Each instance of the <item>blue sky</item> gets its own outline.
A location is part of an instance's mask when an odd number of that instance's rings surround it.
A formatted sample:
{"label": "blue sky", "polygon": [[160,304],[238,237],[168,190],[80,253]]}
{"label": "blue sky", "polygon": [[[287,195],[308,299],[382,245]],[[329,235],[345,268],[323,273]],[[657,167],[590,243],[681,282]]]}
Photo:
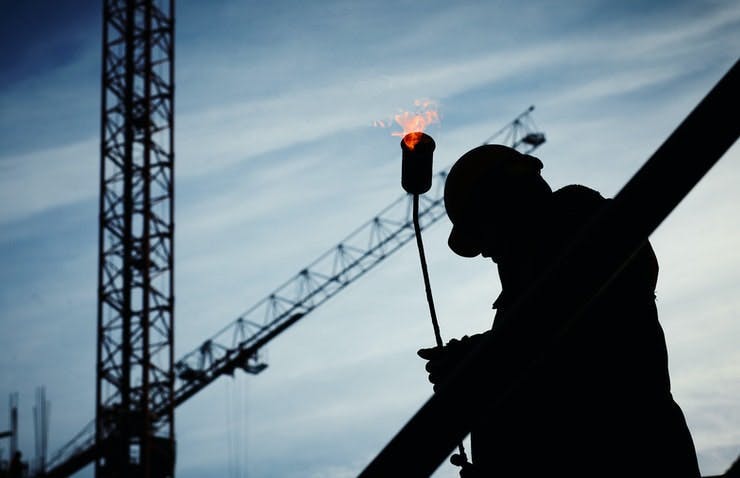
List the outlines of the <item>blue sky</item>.
{"label": "blue sky", "polygon": [[[176,52],[176,357],[186,354],[400,195],[398,139],[370,125],[423,97],[438,100],[443,119],[431,132],[437,142],[435,163],[441,170],[533,103],[535,119],[549,140],[537,153],[546,165],[542,175],[555,187],[582,182],[612,197],[737,58],[740,35],[740,5],[730,1],[652,2],[404,2],[200,2],[180,0],[177,5]],[[100,40],[100,1],[4,2],[0,38],[0,305],[0,394],[21,393],[21,445],[31,455],[33,389],[43,384],[52,403],[50,449],[54,451],[93,418],[96,290]],[[434,343],[415,250],[409,246],[280,336],[267,348],[269,368],[260,375],[223,378],[177,409],[178,476],[353,477],[432,393],[416,350]],[[737,213],[740,151],[735,145],[651,238],[661,263],[657,303],[668,343],[674,396],[684,410],[697,446],[703,474],[721,473],[740,452],[740,296],[740,219]],[[425,232],[425,245],[444,338],[485,330],[491,323],[490,303],[500,290],[493,265],[483,259],[463,260],[445,249],[449,225],[445,219]],[[455,477],[456,469],[445,463],[434,476]],[[7,427],[6,414],[0,413],[0,428]]]}

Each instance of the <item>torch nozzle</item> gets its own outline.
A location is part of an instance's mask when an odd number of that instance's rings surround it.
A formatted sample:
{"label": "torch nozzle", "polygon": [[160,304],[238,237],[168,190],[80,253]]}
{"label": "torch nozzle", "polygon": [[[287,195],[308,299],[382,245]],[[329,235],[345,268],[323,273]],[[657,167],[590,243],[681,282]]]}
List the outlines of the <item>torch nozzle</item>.
{"label": "torch nozzle", "polygon": [[436,145],[432,137],[422,132],[412,132],[404,136],[401,142],[402,156],[402,186],[407,193],[416,194],[423,194],[431,188],[432,178],[432,167],[433,155]]}

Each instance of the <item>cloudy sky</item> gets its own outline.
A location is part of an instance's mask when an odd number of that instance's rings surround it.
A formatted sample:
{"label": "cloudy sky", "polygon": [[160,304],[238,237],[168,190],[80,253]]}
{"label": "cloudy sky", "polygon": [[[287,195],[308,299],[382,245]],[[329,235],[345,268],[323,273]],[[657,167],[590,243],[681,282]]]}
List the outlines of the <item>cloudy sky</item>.
{"label": "cloudy sky", "polygon": [[[536,152],[546,165],[542,175],[556,188],[571,183],[587,184],[612,197],[736,60],[740,40],[740,4],[729,0],[517,2],[211,1],[180,0],[177,5],[176,52],[176,357],[183,356],[401,195],[398,139],[371,125],[424,97],[439,101],[442,123],[430,131],[437,141],[436,165],[441,169],[534,103],[536,124],[547,134],[547,143]],[[43,384],[52,403],[50,449],[53,453],[94,417],[101,2],[77,0],[3,2],[0,40],[0,397],[20,392],[22,450],[33,455],[32,409],[34,388]],[[260,375],[220,379],[177,410],[178,476],[354,477],[432,393],[416,350],[434,344],[415,247],[408,246],[273,341],[267,351],[268,369]],[[696,444],[703,474],[721,473],[740,452],[740,213],[740,149],[735,146],[651,237],[662,268],[657,291],[660,316],[668,342],[674,396],[684,410]],[[463,260],[445,248],[450,225],[445,218],[424,233],[437,310],[444,338],[483,331],[491,324],[490,304],[500,290],[493,265],[483,259]],[[434,476],[456,477],[456,468],[444,463]],[[2,412],[0,429],[8,428],[7,413]]]}

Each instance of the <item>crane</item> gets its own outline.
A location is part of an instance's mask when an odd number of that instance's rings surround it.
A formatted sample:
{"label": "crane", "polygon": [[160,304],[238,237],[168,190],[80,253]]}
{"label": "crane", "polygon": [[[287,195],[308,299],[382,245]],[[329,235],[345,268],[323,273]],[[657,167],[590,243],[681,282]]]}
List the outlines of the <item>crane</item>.
{"label": "crane", "polygon": [[[223,375],[233,375],[237,368],[254,375],[264,371],[268,365],[260,360],[260,350],[281,333],[364,275],[414,238],[411,195],[407,194],[400,197],[288,280],[227,325],[175,362],[176,381],[171,401],[151,410],[156,417],[180,405]],[[95,445],[95,422],[92,421],[49,460],[47,476],[66,476],[89,464],[99,453]],[[487,138],[483,145],[498,140],[525,153],[531,153],[546,141],[544,133],[538,130],[531,115],[535,106],[530,106],[510,122]],[[449,167],[435,173],[432,190],[420,198],[419,221],[421,229],[427,228],[445,216],[443,197],[444,183]]]}
{"label": "crane", "polygon": [[95,473],[98,478],[124,475],[160,478],[174,474],[173,344],[174,293],[174,0],[105,0],[103,10],[103,49],[102,68],[98,285],[95,442]]}

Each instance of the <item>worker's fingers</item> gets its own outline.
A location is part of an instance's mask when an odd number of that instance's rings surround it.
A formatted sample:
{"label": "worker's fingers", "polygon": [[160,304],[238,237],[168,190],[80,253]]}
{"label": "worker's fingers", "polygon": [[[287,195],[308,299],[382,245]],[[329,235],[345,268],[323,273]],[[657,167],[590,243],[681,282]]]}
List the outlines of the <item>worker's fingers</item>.
{"label": "worker's fingers", "polygon": [[443,381],[445,377],[445,374],[437,373],[430,373],[428,376],[429,383],[430,382],[434,384],[437,384]]}
{"label": "worker's fingers", "polygon": [[444,355],[445,351],[443,347],[438,346],[431,348],[422,348],[417,351],[417,355],[423,359],[428,360],[434,360],[439,358]]}
{"label": "worker's fingers", "polygon": [[445,361],[433,360],[429,360],[425,366],[425,370],[430,374],[437,374],[444,371],[449,366],[444,363],[439,363]]}

